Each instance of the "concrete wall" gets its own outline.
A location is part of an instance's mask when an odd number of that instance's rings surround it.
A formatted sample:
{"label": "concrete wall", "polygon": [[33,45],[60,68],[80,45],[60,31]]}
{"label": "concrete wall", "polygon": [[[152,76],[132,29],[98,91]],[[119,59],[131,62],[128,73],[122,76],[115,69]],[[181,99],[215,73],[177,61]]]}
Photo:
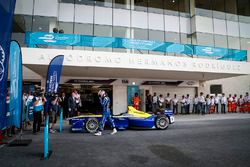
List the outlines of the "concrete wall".
{"label": "concrete wall", "polygon": [[203,86],[201,85],[198,90],[200,92],[204,92],[205,94],[210,93],[210,85],[217,84],[222,84],[222,90],[228,97],[228,94],[235,94],[235,93],[239,96],[240,94],[245,95],[246,92],[250,92],[250,75],[243,75],[245,76],[234,77],[225,79],[221,79],[209,81],[203,83]]}

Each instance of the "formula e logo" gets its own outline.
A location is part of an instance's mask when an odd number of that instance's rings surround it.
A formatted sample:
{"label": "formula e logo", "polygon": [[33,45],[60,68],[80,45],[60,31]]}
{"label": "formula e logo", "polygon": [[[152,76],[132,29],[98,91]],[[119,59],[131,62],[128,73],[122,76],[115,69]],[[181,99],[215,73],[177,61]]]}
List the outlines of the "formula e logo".
{"label": "formula e logo", "polygon": [[5,53],[1,45],[0,46],[0,81],[2,81],[4,76],[4,70],[5,72],[4,65],[5,57]]}

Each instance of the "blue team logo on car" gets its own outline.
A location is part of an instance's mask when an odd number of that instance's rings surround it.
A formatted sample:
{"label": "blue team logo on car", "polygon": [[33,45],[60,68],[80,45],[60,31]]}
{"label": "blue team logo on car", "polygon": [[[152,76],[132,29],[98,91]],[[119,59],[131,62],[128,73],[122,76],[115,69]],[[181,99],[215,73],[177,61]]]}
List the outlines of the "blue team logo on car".
{"label": "blue team logo on car", "polygon": [[1,82],[4,76],[4,70],[5,72],[4,65],[5,57],[5,53],[1,45],[0,46],[0,80]]}

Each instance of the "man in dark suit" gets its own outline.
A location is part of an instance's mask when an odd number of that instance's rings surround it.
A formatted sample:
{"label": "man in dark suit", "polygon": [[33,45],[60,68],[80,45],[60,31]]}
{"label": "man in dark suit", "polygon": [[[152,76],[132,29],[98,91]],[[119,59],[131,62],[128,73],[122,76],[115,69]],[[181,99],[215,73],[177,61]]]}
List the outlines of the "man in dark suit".
{"label": "man in dark suit", "polygon": [[63,108],[63,118],[68,118],[69,117],[68,106],[68,101],[67,96],[66,98],[64,91],[61,96],[60,106]]}
{"label": "man in dark suit", "polygon": [[76,116],[77,112],[77,108],[76,103],[74,96],[74,92],[73,91],[71,95],[68,99],[68,106],[69,116],[72,117]]}

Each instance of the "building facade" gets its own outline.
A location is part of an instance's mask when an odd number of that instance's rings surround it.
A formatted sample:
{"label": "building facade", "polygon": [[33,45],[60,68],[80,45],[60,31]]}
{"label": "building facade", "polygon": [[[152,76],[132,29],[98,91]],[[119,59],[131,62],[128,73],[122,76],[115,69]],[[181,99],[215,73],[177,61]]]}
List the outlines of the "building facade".
{"label": "building facade", "polygon": [[111,0],[17,0],[16,5],[12,38],[18,41],[22,47],[24,70],[24,81],[29,82],[40,82],[44,87],[47,67],[50,60],[58,54],[65,55],[61,85],[61,89],[76,88],[81,91],[87,105],[93,105],[93,92],[102,88],[110,90],[113,101],[113,112],[117,114],[125,111],[135,91],[139,91],[142,98],[141,110],[145,110],[145,96],[155,92],[164,96],[169,92],[172,98],[175,93],[180,98],[188,93],[192,97],[202,90],[205,94],[223,93],[242,94],[250,90],[250,0],[244,0]]}

